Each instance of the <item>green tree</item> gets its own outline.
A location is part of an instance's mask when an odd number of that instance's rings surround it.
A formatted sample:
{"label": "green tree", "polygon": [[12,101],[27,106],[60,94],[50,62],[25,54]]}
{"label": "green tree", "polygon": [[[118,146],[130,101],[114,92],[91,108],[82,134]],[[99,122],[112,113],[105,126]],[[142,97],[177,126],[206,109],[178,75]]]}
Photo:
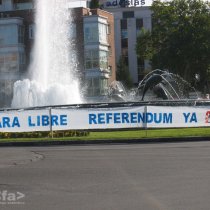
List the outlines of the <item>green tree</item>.
{"label": "green tree", "polygon": [[133,85],[133,84],[130,74],[128,67],[123,57],[120,57],[119,62],[118,60],[117,68],[116,77],[117,81],[119,81],[123,83],[123,86],[124,84],[127,88],[131,88]]}
{"label": "green tree", "polygon": [[144,28],[142,28],[139,35],[137,37],[137,41],[136,48],[137,54],[140,58],[144,59],[148,59],[151,60],[154,53],[153,50],[152,41],[151,32],[147,30]]}
{"label": "green tree", "polygon": [[189,81],[193,81],[195,74],[200,74],[202,84],[207,81],[207,72],[210,66],[210,15],[209,4],[201,0],[174,0],[167,2],[162,2],[158,0],[152,4],[151,9],[153,13],[152,18],[152,23],[153,27],[151,32],[148,31],[140,33],[138,38],[136,47],[137,55],[150,60],[153,68],[167,69],[172,72],[178,74]]}
{"label": "green tree", "polygon": [[90,8],[93,9],[99,8],[99,0],[91,0],[90,3]]}

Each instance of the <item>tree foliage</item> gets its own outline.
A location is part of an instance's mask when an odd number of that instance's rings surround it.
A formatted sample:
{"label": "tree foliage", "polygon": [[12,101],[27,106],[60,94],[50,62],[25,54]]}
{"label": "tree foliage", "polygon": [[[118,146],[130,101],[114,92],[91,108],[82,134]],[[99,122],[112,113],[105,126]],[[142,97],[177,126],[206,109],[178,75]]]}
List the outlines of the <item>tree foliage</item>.
{"label": "tree foliage", "polygon": [[136,50],[139,57],[143,59],[147,59],[151,60],[154,52],[153,51],[152,43],[152,39],[150,31],[149,31],[144,28],[142,28],[142,31],[141,29],[139,36],[138,34],[137,41]]}
{"label": "tree foliage", "polygon": [[139,36],[137,40],[136,50],[138,55],[150,60],[153,68],[168,69],[172,72],[180,75],[189,81],[193,80],[195,73],[200,74],[202,82],[205,82],[207,78],[207,71],[210,65],[210,15],[209,4],[201,0],[174,0],[167,2],[162,2],[159,0],[153,2],[151,9],[153,13],[152,18],[152,31],[142,32]]}
{"label": "tree foliage", "polygon": [[120,58],[117,65],[116,77],[117,81],[119,81],[123,83],[127,88],[131,88],[133,84],[130,74],[128,67],[126,64],[126,63],[123,57],[120,57]]}
{"label": "tree foliage", "polygon": [[91,0],[90,3],[90,8],[93,9],[99,8],[99,0]]}

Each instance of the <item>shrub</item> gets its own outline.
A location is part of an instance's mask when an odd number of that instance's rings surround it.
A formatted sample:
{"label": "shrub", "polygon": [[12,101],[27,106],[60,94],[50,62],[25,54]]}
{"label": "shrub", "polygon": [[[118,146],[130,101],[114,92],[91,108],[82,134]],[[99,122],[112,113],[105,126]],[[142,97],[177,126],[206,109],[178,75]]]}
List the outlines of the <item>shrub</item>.
{"label": "shrub", "polygon": [[0,139],[18,138],[47,138],[45,137],[51,138],[53,133],[53,137],[57,138],[68,137],[74,137],[87,136],[89,135],[89,131],[83,131],[70,130],[66,131],[61,131],[45,132],[47,131],[41,132],[17,132],[19,133],[0,132]]}

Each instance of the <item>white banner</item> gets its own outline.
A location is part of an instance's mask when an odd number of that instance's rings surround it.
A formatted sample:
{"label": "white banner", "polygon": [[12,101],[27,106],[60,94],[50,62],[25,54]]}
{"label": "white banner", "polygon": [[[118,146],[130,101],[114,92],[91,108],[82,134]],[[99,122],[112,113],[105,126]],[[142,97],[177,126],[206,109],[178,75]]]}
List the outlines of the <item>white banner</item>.
{"label": "white banner", "polygon": [[63,130],[85,130],[110,129],[133,128],[161,128],[184,127],[205,127],[210,126],[210,107],[190,107],[148,106],[141,106],[137,107],[127,107],[105,108],[63,108],[55,109],[57,108],[38,110],[28,110],[10,111],[0,112],[0,132],[21,132],[40,131]]}
{"label": "white banner", "polygon": [[62,116],[66,119],[65,124],[62,124],[52,123],[53,129],[58,130],[84,129],[108,129],[131,128],[136,128],[141,127],[141,128],[145,127],[144,123],[140,121],[137,120],[138,113],[143,115],[144,111],[144,106],[140,107],[116,108],[100,108],[78,109],[52,109],[52,116]]}
{"label": "white banner", "polygon": [[46,110],[26,110],[12,111],[0,112],[0,132],[21,132],[40,131],[49,131],[50,129],[49,116],[49,110],[45,109]]}
{"label": "white banner", "polygon": [[164,106],[160,107],[156,106],[147,106],[147,117],[146,121],[148,129],[149,128],[160,128],[181,127],[203,127],[210,126],[210,117],[209,119],[210,113],[210,107],[205,106],[205,107],[189,107],[182,106],[174,107]]}

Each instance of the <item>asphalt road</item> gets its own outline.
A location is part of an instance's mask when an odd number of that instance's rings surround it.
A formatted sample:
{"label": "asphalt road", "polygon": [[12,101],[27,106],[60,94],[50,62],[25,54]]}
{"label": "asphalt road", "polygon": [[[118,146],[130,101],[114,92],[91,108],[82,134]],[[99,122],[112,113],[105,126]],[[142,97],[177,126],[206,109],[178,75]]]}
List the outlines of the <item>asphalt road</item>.
{"label": "asphalt road", "polygon": [[184,143],[135,144],[129,145],[103,145],[40,147],[10,148],[0,148],[0,209],[43,210],[136,210],[154,210],[158,209],[163,210],[210,210],[210,142],[186,142]]}

